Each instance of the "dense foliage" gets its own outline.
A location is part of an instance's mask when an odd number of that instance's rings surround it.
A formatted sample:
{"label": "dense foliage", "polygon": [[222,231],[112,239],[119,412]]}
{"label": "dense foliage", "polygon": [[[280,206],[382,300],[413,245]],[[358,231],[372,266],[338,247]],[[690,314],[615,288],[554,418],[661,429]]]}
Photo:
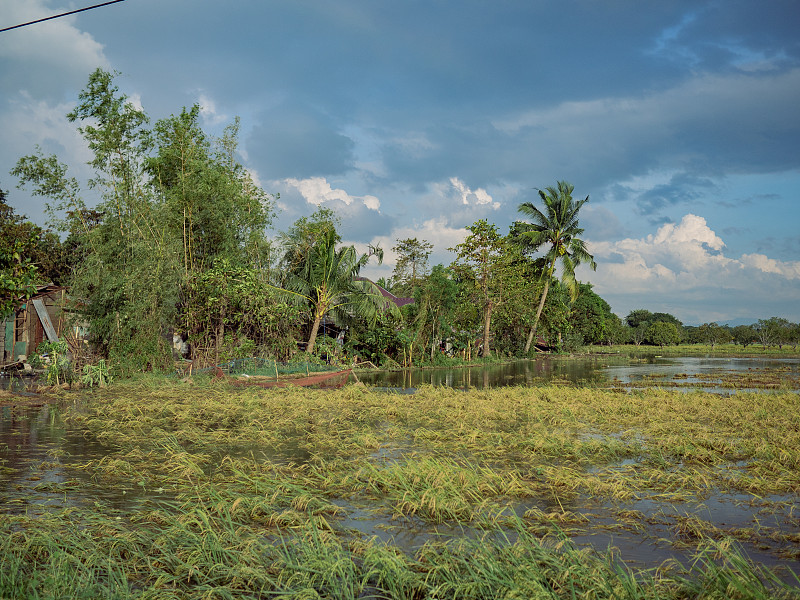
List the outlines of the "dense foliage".
{"label": "dense foliage", "polygon": [[39,149],[20,159],[12,172],[31,193],[46,198],[51,232],[15,214],[0,190],[0,315],[7,315],[43,282],[69,285],[73,317],[88,327],[96,360],[104,359],[117,374],[174,368],[173,335],[187,342],[189,357],[199,367],[248,355],[289,360],[302,349],[328,360],[363,359],[386,365],[442,364],[479,357],[526,356],[541,349],[570,352],[588,344],[670,345],[684,342],[797,347],[800,326],[776,317],[733,328],[710,323],[690,328],[668,313],[632,310],[623,321],[589,284],[576,281],[575,269],[580,263],[596,266],[581,237],[579,210],[589,199],[573,200],[573,185],[563,181],[539,191],[540,207],[528,201],[518,208],[527,220],[513,222],[506,234],[483,219],[468,226],[465,240],[455,246],[453,264],[428,266],[433,244],[417,238],[398,239],[392,249],[397,258],[391,278],[378,283],[394,295],[415,300],[400,309],[360,272],[372,258],[382,261],[383,249],[371,246],[364,254],[342,243],[339,217],[326,207],[298,220],[273,243],[267,233],[275,216],[276,198],[260,189],[237,160],[238,119],[226,127],[220,139],[209,136],[201,128],[199,106],[189,107],[152,125],[146,113],[118,90],[111,73],[96,70],[67,118],[76,123],[91,153],[89,191],[101,200],[92,208],[87,207],[81,186],[57,156],[45,156]]}
{"label": "dense foliage", "polygon": [[[77,180],[67,176],[67,168],[53,156],[43,156],[40,151],[20,159],[13,172],[33,193],[48,198],[51,219],[59,230],[72,234],[76,251],[69,282],[78,313],[88,322],[94,348],[124,372],[170,367],[172,362],[171,331],[192,333],[199,316],[191,311],[203,306],[198,280],[223,260],[234,267],[261,268],[269,245],[264,231],[272,216],[272,199],[256,187],[242,167],[235,160],[236,126],[229,127],[221,139],[209,143],[197,125],[198,107],[160,121],[150,130],[148,116],[118,91],[111,74],[99,69],[93,73],[74,110],[66,116],[77,124],[94,158],[89,163],[96,175],[88,184],[102,198],[93,212],[86,209]],[[207,321],[212,337],[225,336],[225,328]],[[215,359],[222,340],[214,339]]]}
{"label": "dense foliage", "polygon": [[543,275],[544,285],[534,321],[525,348],[526,353],[531,346],[546,299],[551,279],[558,263],[561,265],[562,275],[561,280],[569,291],[573,301],[577,297],[578,289],[574,270],[580,263],[588,263],[592,269],[596,269],[595,261],[586,249],[585,242],[577,237],[585,231],[579,227],[578,214],[581,207],[589,200],[589,196],[577,202],[571,197],[575,187],[565,181],[559,181],[556,187],[550,186],[538,192],[544,206],[544,212],[530,202],[522,203],[518,210],[532,222],[523,224],[519,230],[520,238],[530,247],[535,250],[546,244],[548,248],[545,258],[547,267]]}

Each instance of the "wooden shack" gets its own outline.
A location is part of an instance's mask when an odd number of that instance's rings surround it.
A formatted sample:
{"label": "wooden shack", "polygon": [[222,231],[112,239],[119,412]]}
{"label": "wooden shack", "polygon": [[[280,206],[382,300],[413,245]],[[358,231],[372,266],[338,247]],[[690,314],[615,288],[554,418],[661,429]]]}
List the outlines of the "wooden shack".
{"label": "wooden shack", "polygon": [[0,339],[2,351],[2,359],[0,365],[17,361],[19,356],[28,356],[35,351],[43,340],[58,341],[66,324],[64,308],[66,297],[66,288],[50,284],[38,287],[35,295],[25,302],[21,302],[0,329]]}

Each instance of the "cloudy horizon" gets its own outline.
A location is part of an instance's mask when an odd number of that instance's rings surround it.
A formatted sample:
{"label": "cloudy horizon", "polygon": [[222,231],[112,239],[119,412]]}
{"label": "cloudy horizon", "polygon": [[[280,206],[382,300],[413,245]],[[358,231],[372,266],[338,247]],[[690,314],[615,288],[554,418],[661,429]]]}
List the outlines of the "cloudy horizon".
{"label": "cloudy horizon", "polygon": [[[373,278],[392,274],[395,240],[414,236],[435,244],[431,264],[452,262],[448,249],[462,240],[470,223],[485,218],[506,233],[522,202],[538,201],[536,190],[566,179],[575,186],[575,198],[591,197],[579,215],[584,237],[598,264],[596,273],[582,268],[578,274],[622,316],[637,308],[673,314],[686,323],[781,317],[800,322],[800,112],[796,108],[800,93],[800,13],[790,0],[679,1],[656,4],[570,0],[559,3],[370,2],[347,0],[329,5],[300,0],[290,3],[236,2],[130,0],[0,34],[0,129],[0,185],[17,212],[44,226],[44,201],[17,189],[9,170],[38,144],[47,153],[56,153],[82,182],[90,178],[88,149],[65,116],[96,67],[118,71],[117,85],[155,121],[198,103],[205,131],[217,135],[237,116],[241,118],[240,160],[266,192],[280,195],[276,231],[324,205],[340,215],[344,240],[362,247],[379,242],[386,251],[384,265],[366,270]],[[0,0],[1,28],[85,6],[50,0]]]}

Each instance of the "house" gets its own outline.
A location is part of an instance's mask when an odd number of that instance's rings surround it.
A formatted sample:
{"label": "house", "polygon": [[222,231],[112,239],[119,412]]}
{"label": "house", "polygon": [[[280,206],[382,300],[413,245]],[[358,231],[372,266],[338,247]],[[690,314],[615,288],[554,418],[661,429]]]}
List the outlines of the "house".
{"label": "house", "polygon": [[19,356],[27,356],[35,351],[43,340],[58,341],[65,327],[64,305],[66,301],[66,287],[48,284],[38,287],[35,294],[25,302],[21,302],[0,326],[0,345],[2,349],[0,364],[7,364],[17,361]]}

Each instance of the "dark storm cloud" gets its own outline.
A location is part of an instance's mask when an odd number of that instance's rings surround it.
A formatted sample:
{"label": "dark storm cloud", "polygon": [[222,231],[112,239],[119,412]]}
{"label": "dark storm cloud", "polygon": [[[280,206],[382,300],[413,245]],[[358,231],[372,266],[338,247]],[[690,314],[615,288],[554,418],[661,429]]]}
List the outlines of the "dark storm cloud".
{"label": "dark storm cloud", "polygon": [[[402,2],[341,1],[337,3],[185,0],[133,0],[58,21],[59,30],[27,28],[0,35],[0,131],[0,182],[23,213],[41,218],[40,205],[16,192],[6,172],[37,143],[59,150],[72,169],[87,161],[86,150],[62,119],[97,65],[120,71],[119,86],[156,120],[200,101],[211,136],[240,114],[242,159],[269,192],[281,192],[285,209],[278,222],[290,222],[317,207],[286,180],[337,192],[324,200],[346,215],[346,236],[360,242],[423,231],[436,245],[453,246],[469,222],[485,217],[505,231],[521,201],[538,199],[533,188],[571,181],[578,196],[592,199],[581,219],[587,239],[604,243],[626,236],[639,241],[654,232],[654,224],[676,223],[693,210],[721,231],[747,230],[725,242],[737,245],[736,256],[755,252],[771,239],[770,258],[791,263],[797,255],[798,181],[800,170],[800,44],[796,0],[680,0],[643,4],[630,1],[567,0],[549,3],[512,0],[495,3],[410,0]],[[33,19],[63,8],[54,0],[0,0],[0,15],[29,11]],[[637,267],[623,246],[609,259],[619,275]]]}
{"label": "dark storm cloud", "polygon": [[734,0],[723,3],[696,4],[695,10],[689,12],[692,18],[676,31],[674,37],[667,46],[683,50],[683,54],[690,54],[695,57],[693,67],[718,68],[722,65],[715,57],[726,56],[729,64],[741,68],[761,59],[775,60],[774,65],[786,67],[800,63],[800,39],[797,35],[797,4],[792,0],[775,0],[766,4],[739,0]]}
{"label": "dark storm cloud", "polygon": [[367,208],[362,204],[354,203],[348,205],[338,202],[327,205],[336,211],[342,221],[341,232],[344,240],[368,241],[379,236],[389,236],[396,224],[395,219],[378,211]]}
{"label": "dark storm cloud", "polygon": [[706,196],[714,187],[714,183],[709,179],[685,173],[681,173],[673,176],[668,183],[657,185],[635,197],[635,202],[641,214],[650,215],[660,212],[664,207],[681,203],[690,204],[695,204],[697,200]]}
{"label": "dark storm cloud", "polygon": [[348,137],[339,133],[330,119],[311,107],[298,104],[283,104],[259,114],[260,123],[249,134],[246,145],[248,153],[260,176],[271,179],[306,178],[316,175],[330,176],[343,173],[353,167],[353,141]]}
{"label": "dark storm cloud", "polygon": [[603,205],[595,205],[590,196],[590,202],[581,209],[581,219],[580,224],[592,241],[605,241],[618,239],[628,234],[625,229],[621,224],[617,215]]}

